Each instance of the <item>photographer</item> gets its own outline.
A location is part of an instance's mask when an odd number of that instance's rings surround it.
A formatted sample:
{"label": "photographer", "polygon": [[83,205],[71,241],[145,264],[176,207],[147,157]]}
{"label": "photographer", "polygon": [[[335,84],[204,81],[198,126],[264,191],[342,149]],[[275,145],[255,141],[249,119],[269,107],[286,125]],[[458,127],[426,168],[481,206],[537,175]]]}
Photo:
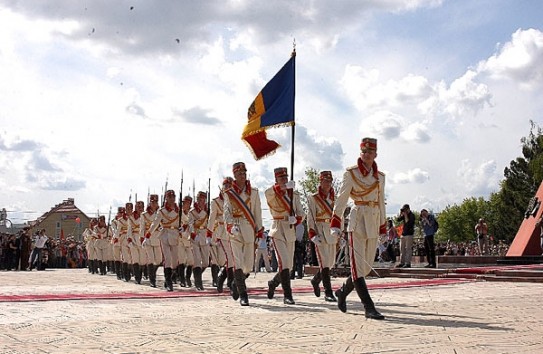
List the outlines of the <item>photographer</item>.
{"label": "photographer", "polygon": [[420,213],[420,220],[422,228],[424,235],[424,247],[428,262],[428,265],[425,266],[425,268],[436,268],[435,246],[434,241],[434,235],[437,230],[437,224],[434,215],[430,214],[426,209],[422,209]]}
{"label": "photographer", "polygon": [[415,221],[415,216],[410,209],[409,204],[405,204],[400,210],[400,214],[397,219],[398,222],[403,222],[403,229],[400,242],[400,262],[395,268],[411,268],[412,250],[413,240]]}

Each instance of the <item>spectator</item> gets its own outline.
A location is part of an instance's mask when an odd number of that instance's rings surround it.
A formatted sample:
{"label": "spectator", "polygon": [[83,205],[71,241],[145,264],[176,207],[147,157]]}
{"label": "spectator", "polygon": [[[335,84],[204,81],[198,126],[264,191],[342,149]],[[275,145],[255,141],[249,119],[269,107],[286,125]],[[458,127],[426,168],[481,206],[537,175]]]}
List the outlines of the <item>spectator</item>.
{"label": "spectator", "polygon": [[477,235],[477,239],[479,250],[480,255],[485,255],[489,253],[488,227],[483,218],[480,218],[475,226],[475,231]]}
{"label": "spectator", "polygon": [[34,250],[33,248],[29,261],[29,265],[30,263],[29,269],[31,271],[35,265],[37,267],[39,266],[41,262],[42,250],[44,249],[45,245],[49,238],[45,233],[45,229],[43,229],[39,231],[39,232],[36,236],[35,241]]}
{"label": "spectator", "polygon": [[400,262],[397,266],[397,268],[410,268],[413,251],[413,240],[415,221],[415,216],[410,209],[409,204],[405,204],[400,210],[400,214],[397,219],[398,221],[403,223],[402,236],[400,242]]}
{"label": "spectator", "polygon": [[434,215],[430,214],[426,209],[422,209],[420,215],[421,220],[421,224],[424,235],[424,248],[428,263],[424,268],[436,268],[435,246],[434,241],[434,235],[437,230],[437,224]]}

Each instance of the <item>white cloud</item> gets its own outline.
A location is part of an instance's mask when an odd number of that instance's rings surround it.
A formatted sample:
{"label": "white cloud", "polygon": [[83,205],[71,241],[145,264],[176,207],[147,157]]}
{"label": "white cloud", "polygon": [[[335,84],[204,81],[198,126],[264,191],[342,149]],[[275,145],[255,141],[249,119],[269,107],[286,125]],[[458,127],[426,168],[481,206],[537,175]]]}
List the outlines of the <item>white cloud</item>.
{"label": "white cloud", "polygon": [[512,34],[511,41],[504,44],[497,53],[486,60],[479,63],[477,67],[478,71],[491,77],[496,80],[503,79],[509,79],[515,81],[522,87],[530,89],[537,87],[541,87],[543,80],[543,32],[534,28],[526,30],[519,29]]}
{"label": "white cloud", "polygon": [[497,166],[495,161],[491,160],[483,162],[478,165],[474,165],[469,159],[462,160],[461,165],[457,172],[458,177],[462,180],[467,190],[474,196],[485,196],[497,190],[500,177],[497,170]]}
{"label": "white cloud", "polygon": [[399,172],[394,174],[391,178],[392,183],[400,184],[415,183],[419,184],[427,182],[429,179],[429,173],[419,168],[415,168],[405,172]]}

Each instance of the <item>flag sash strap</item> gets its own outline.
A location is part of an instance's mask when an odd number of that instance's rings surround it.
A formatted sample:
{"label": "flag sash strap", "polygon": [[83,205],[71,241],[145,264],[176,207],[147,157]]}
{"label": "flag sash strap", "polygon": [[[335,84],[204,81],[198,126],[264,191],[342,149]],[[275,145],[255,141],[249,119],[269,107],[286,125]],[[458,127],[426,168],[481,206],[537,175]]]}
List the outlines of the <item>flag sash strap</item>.
{"label": "flag sash strap", "polygon": [[332,216],[333,210],[333,208],[327,200],[323,198],[318,194],[317,193],[314,197],[316,201],[321,207],[325,212],[328,215]]}
{"label": "flag sash strap", "polygon": [[243,213],[255,231],[256,231],[256,222],[254,217],[249,207],[241,197],[238,193],[231,188],[232,189],[227,190],[226,192],[230,198],[230,199],[236,203]]}
{"label": "flag sash strap", "polygon": [[289,213],[290,215],[291,209],[291,200],[288,196],[287,193],[284,193],[284,195],[281,195],[275,191],[278,201],[279,199],[285,208]]}

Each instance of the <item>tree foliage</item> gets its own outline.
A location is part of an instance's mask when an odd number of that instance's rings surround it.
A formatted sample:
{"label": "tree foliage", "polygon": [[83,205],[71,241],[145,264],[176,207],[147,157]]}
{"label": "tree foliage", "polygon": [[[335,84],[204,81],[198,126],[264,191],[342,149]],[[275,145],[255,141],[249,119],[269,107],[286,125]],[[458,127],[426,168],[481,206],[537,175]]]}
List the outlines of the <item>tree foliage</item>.
{"label": "tree foliage", "polygon": [[519,227],[523,220],[525,211],[529,201],[535,194],[543,179],[543,130],[532,121],[529,135],[521,139],[522,147],[522,156],[511,161],[509,166],[504,169],[504,178],[501,182],[499,191],[491,194],[488,201],[481,198],[467,198],[459,205],[448,206],[439,216],[440,230],[439,239],[448,239],[456,241],[464,241],[473,240],[474,234],[473,228],[479,218],[484,217],[489,227],[489,232],[497,240],[504,240],[510,243],[514,238]]}

